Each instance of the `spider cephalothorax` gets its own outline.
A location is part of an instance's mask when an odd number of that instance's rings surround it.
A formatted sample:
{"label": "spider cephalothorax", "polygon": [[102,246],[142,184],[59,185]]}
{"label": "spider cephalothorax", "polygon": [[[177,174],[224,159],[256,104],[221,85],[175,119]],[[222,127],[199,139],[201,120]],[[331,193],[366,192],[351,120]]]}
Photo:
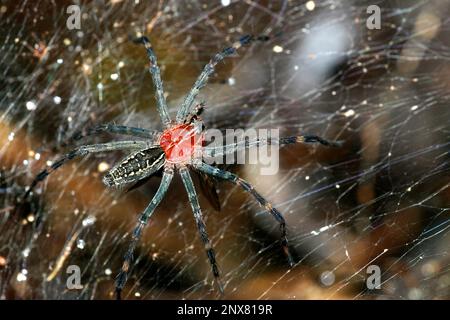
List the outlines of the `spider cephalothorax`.
{"label": "spider cephalothorax", "polygon": [[243,37],[231,46],[216,54],[204,68],[178,110],[175,121],[171,120],[168,112],[158,65],[150,43],[146,37],[140,38],[146,49],[150,64],[149,70],[153,80],[158,111],[164,128],[162,132],[132,127],[108,124],[96,126],[84,134],[76,134],[73,139],[78,140],[85,136],[107,132],[135,137],[139,140],[126,140],[80,146],[68,153],[49,167],[38,174],[25,194],[24,199],[28,196],[36,184],[43,180],[52,172],[73,158],[93,153],[120,150],[128,150],[132,152],[105,175],[103,181],[109,187],[120,186],[141,181],[151,176],[162,169],[163,173],[161,183],[156,193],[140,217],[132,235],[132,240],[125,256],[121,271],[116,280],[116,290],[118,299],[126,282],[133,258],[133,252],[150,217],[165,195],[176,171],[180,174],[192,209],[200,237],[203,243],[219,290],[223,292],[214,250],[209,239],[196,192],[188,168],[193,168],[203,176],[217,178],[234,183],[250,194],[279,223],[281,234],[281,244],[290,265],[293,266],[293,260],[289,252],[285,221],[281,213],[260,194],[256,190],[250,183],[230,172],[221,170],[202,161],[203,155],[226,155],[249,147],[267,144],[285,145],[295,143],[320,143],[324,145],[339,145],[316,136],[311,135],[293,136],[276,139],[256,140],[243,144],[231,144],[224,148],[204,146],[203,124],[199,117],[204,108],[203,103],[194,104],[200,89],[205,86],[216,65],[226,57],[235,53],[237,49],[253,40],[268,40],[266,36],[256,38],[248,35]]}
{"label": "spider cephalothorax", "polygon": [[197,123],[191,124],[179,124],[173,125],[166,129],[161,135],[158,140],[159,145],[165,153],[165,157],[167,162],[175,164],[187,164],[191,162],[193,158],[197,158],[201,156],[201,149],[204,139],[201,129],[202,127],[201,123]]}

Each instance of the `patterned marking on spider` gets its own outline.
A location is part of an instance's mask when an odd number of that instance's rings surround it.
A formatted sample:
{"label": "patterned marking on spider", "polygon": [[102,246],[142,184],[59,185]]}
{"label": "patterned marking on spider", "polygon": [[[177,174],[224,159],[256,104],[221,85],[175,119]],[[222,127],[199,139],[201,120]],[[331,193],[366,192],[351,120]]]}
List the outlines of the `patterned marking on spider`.
{"label": "patterned marking on spider", "polygon": [[[119,300],[130,271],[134,252],[145,226],[166,193],[176,170],[180,174],[192,209],[195,221],[209,261],[216,284],[220,292],[224,292],[214,250],[208,235],[189,168],[193,168],[203,176],[209,176],[234,183],[252,196],[276,221],[280,227],[282,248],[287,258],[290,268],[295,264],[289,251],[285,220],[280,212],[260,194],[255,189],[250,183],[233,174],[202,162],[201,154],[224,154],[255,146],[270,144],[318,143],[328,146],[339,146],[339,143],[331,142],[317,136],[311,135],[294,136],[277,139],[257,140],[242,144],[228,145],[218,150],[202,146],[203,121],[198,117],[204,109],[204,104],[193,104],[201,88],[205,86],[216,65],[225,58],[235,53],[237,49],[255,40],[267,40],[267,37],[255,37],[247,35],[242,37],[230,47],[224,49],[215,55],[205,67],[186,96],[176,115],[176,121],[172,121],[168,112],[160,72],[155,54],[149,41],[145,36],[135,41],[144,44],[150,63],[149,70],[154,84],[157,109],[164,127],[164,132],[110,124],[102,124],[91,129],[74,135],[73,140],[79,140],[87,136],[105,132],[141,138],[141,140],[130,140],[80,146],[71,151],[36,176],[24,196],[25,199],[37,184],[68,161],[77,157],[95,153],[119,150],[128,150],[132,152],[106,173],[102,181],[109,187],[120,187],[126,184],[140,181],[153,175],[161,169],[163,173],[160,185],[153,198],[140,216],[133,232],[131,242],[125,254],[122,268],[116,279],[116,295]],[[197,148],[201,150],[200,154],[196,152]]]}

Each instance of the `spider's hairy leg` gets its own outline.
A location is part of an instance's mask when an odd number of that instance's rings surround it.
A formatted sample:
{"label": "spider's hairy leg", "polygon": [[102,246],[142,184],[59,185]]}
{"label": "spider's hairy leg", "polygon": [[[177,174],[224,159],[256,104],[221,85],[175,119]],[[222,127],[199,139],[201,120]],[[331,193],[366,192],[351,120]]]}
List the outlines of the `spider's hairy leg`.
{"label": "spider's hairy leg", "polygon": [[189,113],[192,105],[200,90],[200,89],[206,85],[209,78],[214,71],[217,64],[223,60],[227,57],[235,53],[238,49],[244,45],[248,44],[254,40],[267,40],[262,37],[255,37],[251,35],[244,35],[230,47],[225,48],[220,52],[215,55],[204,68],[203,70],[196,80],[193,86],[185,98],[177,114],[176,119],[177,123],[183,123],[186,117]]}
{"label": "spider's hairy leg", "polygon": [[170,124],[171,120],[167,108],[166,100],[164,94],[163,84],[160,73],[160,69],[157,63],[157,59],[152,47],[151,43],[147,37],[143,36],[136,40],[135,42],[144,44],[150,64],[149,71],[152,77],[153,82],[155,87],[155,95],[159,114],[164,127],[166,127]]}
{"label": "spider's hairy leg", "polygon": [[330,141],[316,135],[299,135],[301,136],[296,136],[284,137],[279,139],[279,145],[284,145],[298,143],[317,143],[321,144],[325,146],[337,147],[341,147],[344,143],[341,141]]}
{"label": "spider's hairy leg", "polygon": [[148,139],[153,139],[157,135],[158,131],[145,129],[141,128],[110,124],[101,124],[93,127],[75,132],[69,140],[69,142],[64,143],[63,146],[66,146],[74,142],[82,139],[89,136],[100,134],[105,132],[115,134],[131,136]]}
{"label": "spider's hairy leg", "polygon": [[230,172],[221,170],[202,162],[200,162],[195,164],[195,167],[199,170],[207,174],[211,175],[220,179],[226,180],[231,182],[242,187],[245,191],[251,194],[259,204],[263,207],[276,219],[280,226],[281,236],[281,242],[284,252],[287,257],[289,265],[292,267],[294,263],[293,259],[288,247],[288,242],[286,232],[286,225],[285,220],[281,213],[276,209],[259,194],[250,183],[240,178],[236,175]]}
{"label": "spider's hairy leg", "polygon": [[215,253],[210,240],[207,233],[206,228],[196,192],[195,188],[187,167],[182,167],[179,171],[184,185],[187,192],[188,196],[197,226],[201,239],[205,247],[206,253],[210,263],[215,280],[221,294],[225,293],[223,287],[220,277],[219,269],[216,262]]}
{"label": "spider's hairy leg", "polygon": [[153,213],[155,209],[159,204],[164,197],[168,189],[173,177],[174,173],[172,166],[165,166],[164,171],[161,183],[156,193],[153,198],[144,211],[141,215],[135,228],[132,235],[132,239],[127,251],[124,257],[124,261],[121,270],[116,279],[116,297],[120,300],[121,296],[121,292],[127,280],[128,274],[133,257],[134,250],[141,236],[142,231],[147,224],[149,219]]}
{"label": "spider's hairy leg", "polygon": [[111,151],[120,150],[139,149],[147,147],[147,142],[141,141],[118,141],[112,142],[99,144],[85,145],[79,147],[69,152],[55,162],[47,169],[42,170],[35,178],[24,195],[23,197],[24,201],[32,191],[35,186],[40,182],[46,179],[47,176],[62,166],[70,160],[74,159],[75,157],[84,156],[90,153],[95,153]]}
{"label": "spider's hairy leg", "polygon": [[203,150],[203,156],[207,158],[211,158],[224,156],[230,154],[244,150],[248,148],[257,147],[268,145],[278,145],[282,146],[291,144],[302,143],[317,143],[321,144],[325,146],[334,147],[339,147],[343,145],[342,141],[330,141],[315,135],[300,135],[298,136],[291,136],[279,138],[275,139],[275,138],[247,140],[247,139],[223,146],[217,147],[205,147]]}

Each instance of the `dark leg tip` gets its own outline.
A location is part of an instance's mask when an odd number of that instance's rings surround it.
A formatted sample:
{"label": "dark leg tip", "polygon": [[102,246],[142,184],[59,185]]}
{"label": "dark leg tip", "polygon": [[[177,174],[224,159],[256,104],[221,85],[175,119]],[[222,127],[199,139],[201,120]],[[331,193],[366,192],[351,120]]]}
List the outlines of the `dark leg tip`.
{"label": "dark leg tip", "polygon": [[122,290],[127,280],[127,276],[126,272],[121,271],[117,276],[116,278],[115,287],[116,298],[117,300],[121,300],[121,296]]}
{"label": "dark leg tip", "polygon": [[308,136],[304,136],[304,140],[306,143],[313,142],[311,143],[318,142],[323,145],[328,146],[336,147],[340,147],[343,145],[343,141],[329,141],[322,138],[318,136],[312,135],[306,135]]}
{"label": "dark leg tip", "polygon": [[220,279],[218,278],[215,279],[217,287],[221,296],[224,296],[225,293],[223,285]]}
{"label": "dark leg tip", "polygon": [[254,37],[251,35],[244,35],[246,36],[242,36],[239,41],[240,41],[242,45],[244,45],[250,43],[253,39]]}
{"label": "dark leg tip", "polygon": [[116,288],[115,290],[116,300],[121,300],[121,294],[122,290],[120,288]]}
{"label": "dark leg tip", "polygon": [[137,44],[146,44],[144,43],[149,42],[149,40],[146,36],[142,36],[137,38],[132,39],[133,42]]}
{"label": "dark leg tip", "polygon": [[288,245],[283,245],[283,250],[287,258],[290,269],[291,268],[295,265],[293,258],[288,247],[286,246]]}
{"label": "dark leg tip", "polygon": [[270,37],[266,35],[260,35],[262,36],[258,36],[257,39],[259,41],[265,42],[270,40]]}
{"label": "dark leg tip", "polygon": [[290,268],[293,268],[295,264],[292,257],[290,255],[288,258],[288,263]]}

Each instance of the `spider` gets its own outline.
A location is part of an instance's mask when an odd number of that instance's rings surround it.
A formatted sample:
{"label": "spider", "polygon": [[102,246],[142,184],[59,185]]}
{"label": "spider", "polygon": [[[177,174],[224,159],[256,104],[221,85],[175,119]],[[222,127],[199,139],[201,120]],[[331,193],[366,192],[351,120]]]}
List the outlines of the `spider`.
{"label": "spider", "polygon": [[134,229],[129,246],[125,254],[121,270],[116,278],[116,297],[120,299],[122,291],[127,280],[133,258],[133,254],[144,229],[155,210],[167,192],[175,173],[178,172],[181,176],[201,239],[205,249],[219,293],[224,293],[214,249],[209,239],[197,195],[189,169],[194,169],[204,175],[231,182],[250,194],[279,224],[281,235],[281,245],[290,267],[295,264],[288,248],[285,220],[280,212],[269,203],[250,183],[230,172],[219,169],[202,161],[202,155],[207,154],[223,155],[253,146],[276,143],[282,145],[297,143],[318,143],[328,146],[337,146],[338,142],[331,142],[314,135],[304,135],[273,139],[249,141],[244,144],[227,145],[225,149],[203,147],[200,140],[201,153],[196,152],[199,142],[193,142],[204,129],[203,120],[199,117],[204,109],[204,104],[194,104],[200,89],[206,85],[217,64],[227,57],[234,54],[239,48],[263,37],[247,35],[242,37],[231,46],[224,49],[215,55],[204,68],[178,110],[175,122],[169,115],[157,60],[148,37],[141,37],[135,41],[145,46],[150,65],[149,69],[154,85],[158,112],[164,128],[162,132],[140,128],[110,124],[104,124],[91,128],[87,132],[78,134],[77,139],[104,132],[134,137],[139,139],[78,146],[36,176],[24,196],[25,199],[34,187],[51,173],[72,159],[94,153],[121,150],[129,150],[129,154],[105,174],[103,181],[107,187],[121,187],[131,183],[135,183],[154,175],[159,171],[163,171],[161,183],[153,198],[140,216]]}

